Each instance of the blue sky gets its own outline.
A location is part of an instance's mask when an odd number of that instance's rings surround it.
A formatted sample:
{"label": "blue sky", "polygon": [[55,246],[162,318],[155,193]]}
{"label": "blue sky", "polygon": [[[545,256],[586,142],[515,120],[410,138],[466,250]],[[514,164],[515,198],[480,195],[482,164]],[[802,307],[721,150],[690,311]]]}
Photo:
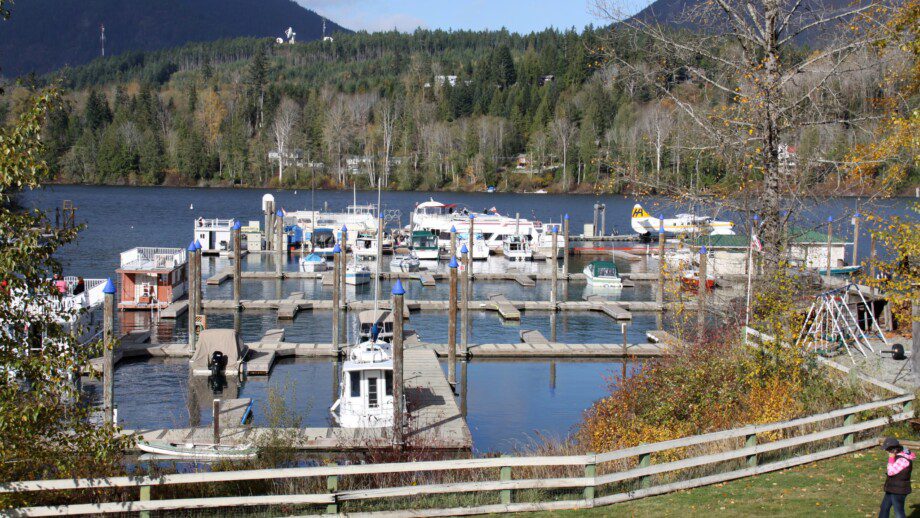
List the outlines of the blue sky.
{"label": "blue sky", "polygon": [[[601,25],[602,21],[593,13],[595,0],[295,0],[301,4],[350,29],[374,31],[397,29],[403,31],[410,31],[417,27],[451,29],[498,29],[505,27],[514,32],[529,32],[550,27],[563,28],[575,27],[580,29],[589,24]],[[650,2],[641,0],[615,0],[617,4],[634,12]]]}

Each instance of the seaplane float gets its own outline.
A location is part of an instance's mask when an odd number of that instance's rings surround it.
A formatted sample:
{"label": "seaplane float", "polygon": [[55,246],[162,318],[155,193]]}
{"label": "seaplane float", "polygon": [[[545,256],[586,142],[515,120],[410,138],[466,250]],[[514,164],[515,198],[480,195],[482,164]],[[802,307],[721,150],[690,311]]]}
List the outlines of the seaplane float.
{"label": "seaplane float", "polygon": [[666,234],[677,235],[693,234],[716,235],[734,235],[733,223],[729,221],[720,221],[708,216],[699,216],[691,214],[679,214],[672,218],[661,219],[650,216],[646,210],[639,204],[635,204],[632,210],[631,225],[634,231],[643,236],[651,236],[657,234],[663,225]]}

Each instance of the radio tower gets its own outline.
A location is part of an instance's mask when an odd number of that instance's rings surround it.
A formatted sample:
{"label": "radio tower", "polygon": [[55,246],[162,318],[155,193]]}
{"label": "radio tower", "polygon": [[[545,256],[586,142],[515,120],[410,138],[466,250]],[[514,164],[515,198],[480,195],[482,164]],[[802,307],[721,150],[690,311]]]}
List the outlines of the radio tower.
{"label": "radio tower", "polygon": [[101,38],[100,36],[101,46],[101,56],[105,58],[105,29],[104,24],[100,24]]}
{"label": "radio tower", "polygon": [[323,40],[325,40],[326,32],[326,19],[324,18],[321,20],[323,21],[322,28],[322,32]]}

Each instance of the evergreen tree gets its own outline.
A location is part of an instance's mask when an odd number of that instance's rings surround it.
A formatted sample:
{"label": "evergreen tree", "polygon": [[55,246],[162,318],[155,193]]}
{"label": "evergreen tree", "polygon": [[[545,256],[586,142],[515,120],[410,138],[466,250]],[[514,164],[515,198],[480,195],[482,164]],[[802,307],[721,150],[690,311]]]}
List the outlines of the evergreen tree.
{"label": "evergreen tree", "polygon": [[500,87],[505,88],[516,83],[517,79],[517,75],[513,59],[510,48],[506,45],[502,45],[497,50],[493,56],[492,67],[492,77]]}

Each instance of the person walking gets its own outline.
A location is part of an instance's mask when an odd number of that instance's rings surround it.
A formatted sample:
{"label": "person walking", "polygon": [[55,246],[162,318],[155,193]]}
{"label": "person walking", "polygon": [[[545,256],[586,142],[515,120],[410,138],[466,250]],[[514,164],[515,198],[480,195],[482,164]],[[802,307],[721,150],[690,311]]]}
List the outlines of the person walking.
{"label": "person walking", "polygon": [[879,518],[889,518],[892,507],[896,518],[905,518],[905,501],[907,496],[911,491],[911,483],[912,463],[916,456],[901,445],[897,439],[889,437],[884,440],[882,447],[889,455],[887,466],[887,477],[884,487],[885,494],[881,504]]}

